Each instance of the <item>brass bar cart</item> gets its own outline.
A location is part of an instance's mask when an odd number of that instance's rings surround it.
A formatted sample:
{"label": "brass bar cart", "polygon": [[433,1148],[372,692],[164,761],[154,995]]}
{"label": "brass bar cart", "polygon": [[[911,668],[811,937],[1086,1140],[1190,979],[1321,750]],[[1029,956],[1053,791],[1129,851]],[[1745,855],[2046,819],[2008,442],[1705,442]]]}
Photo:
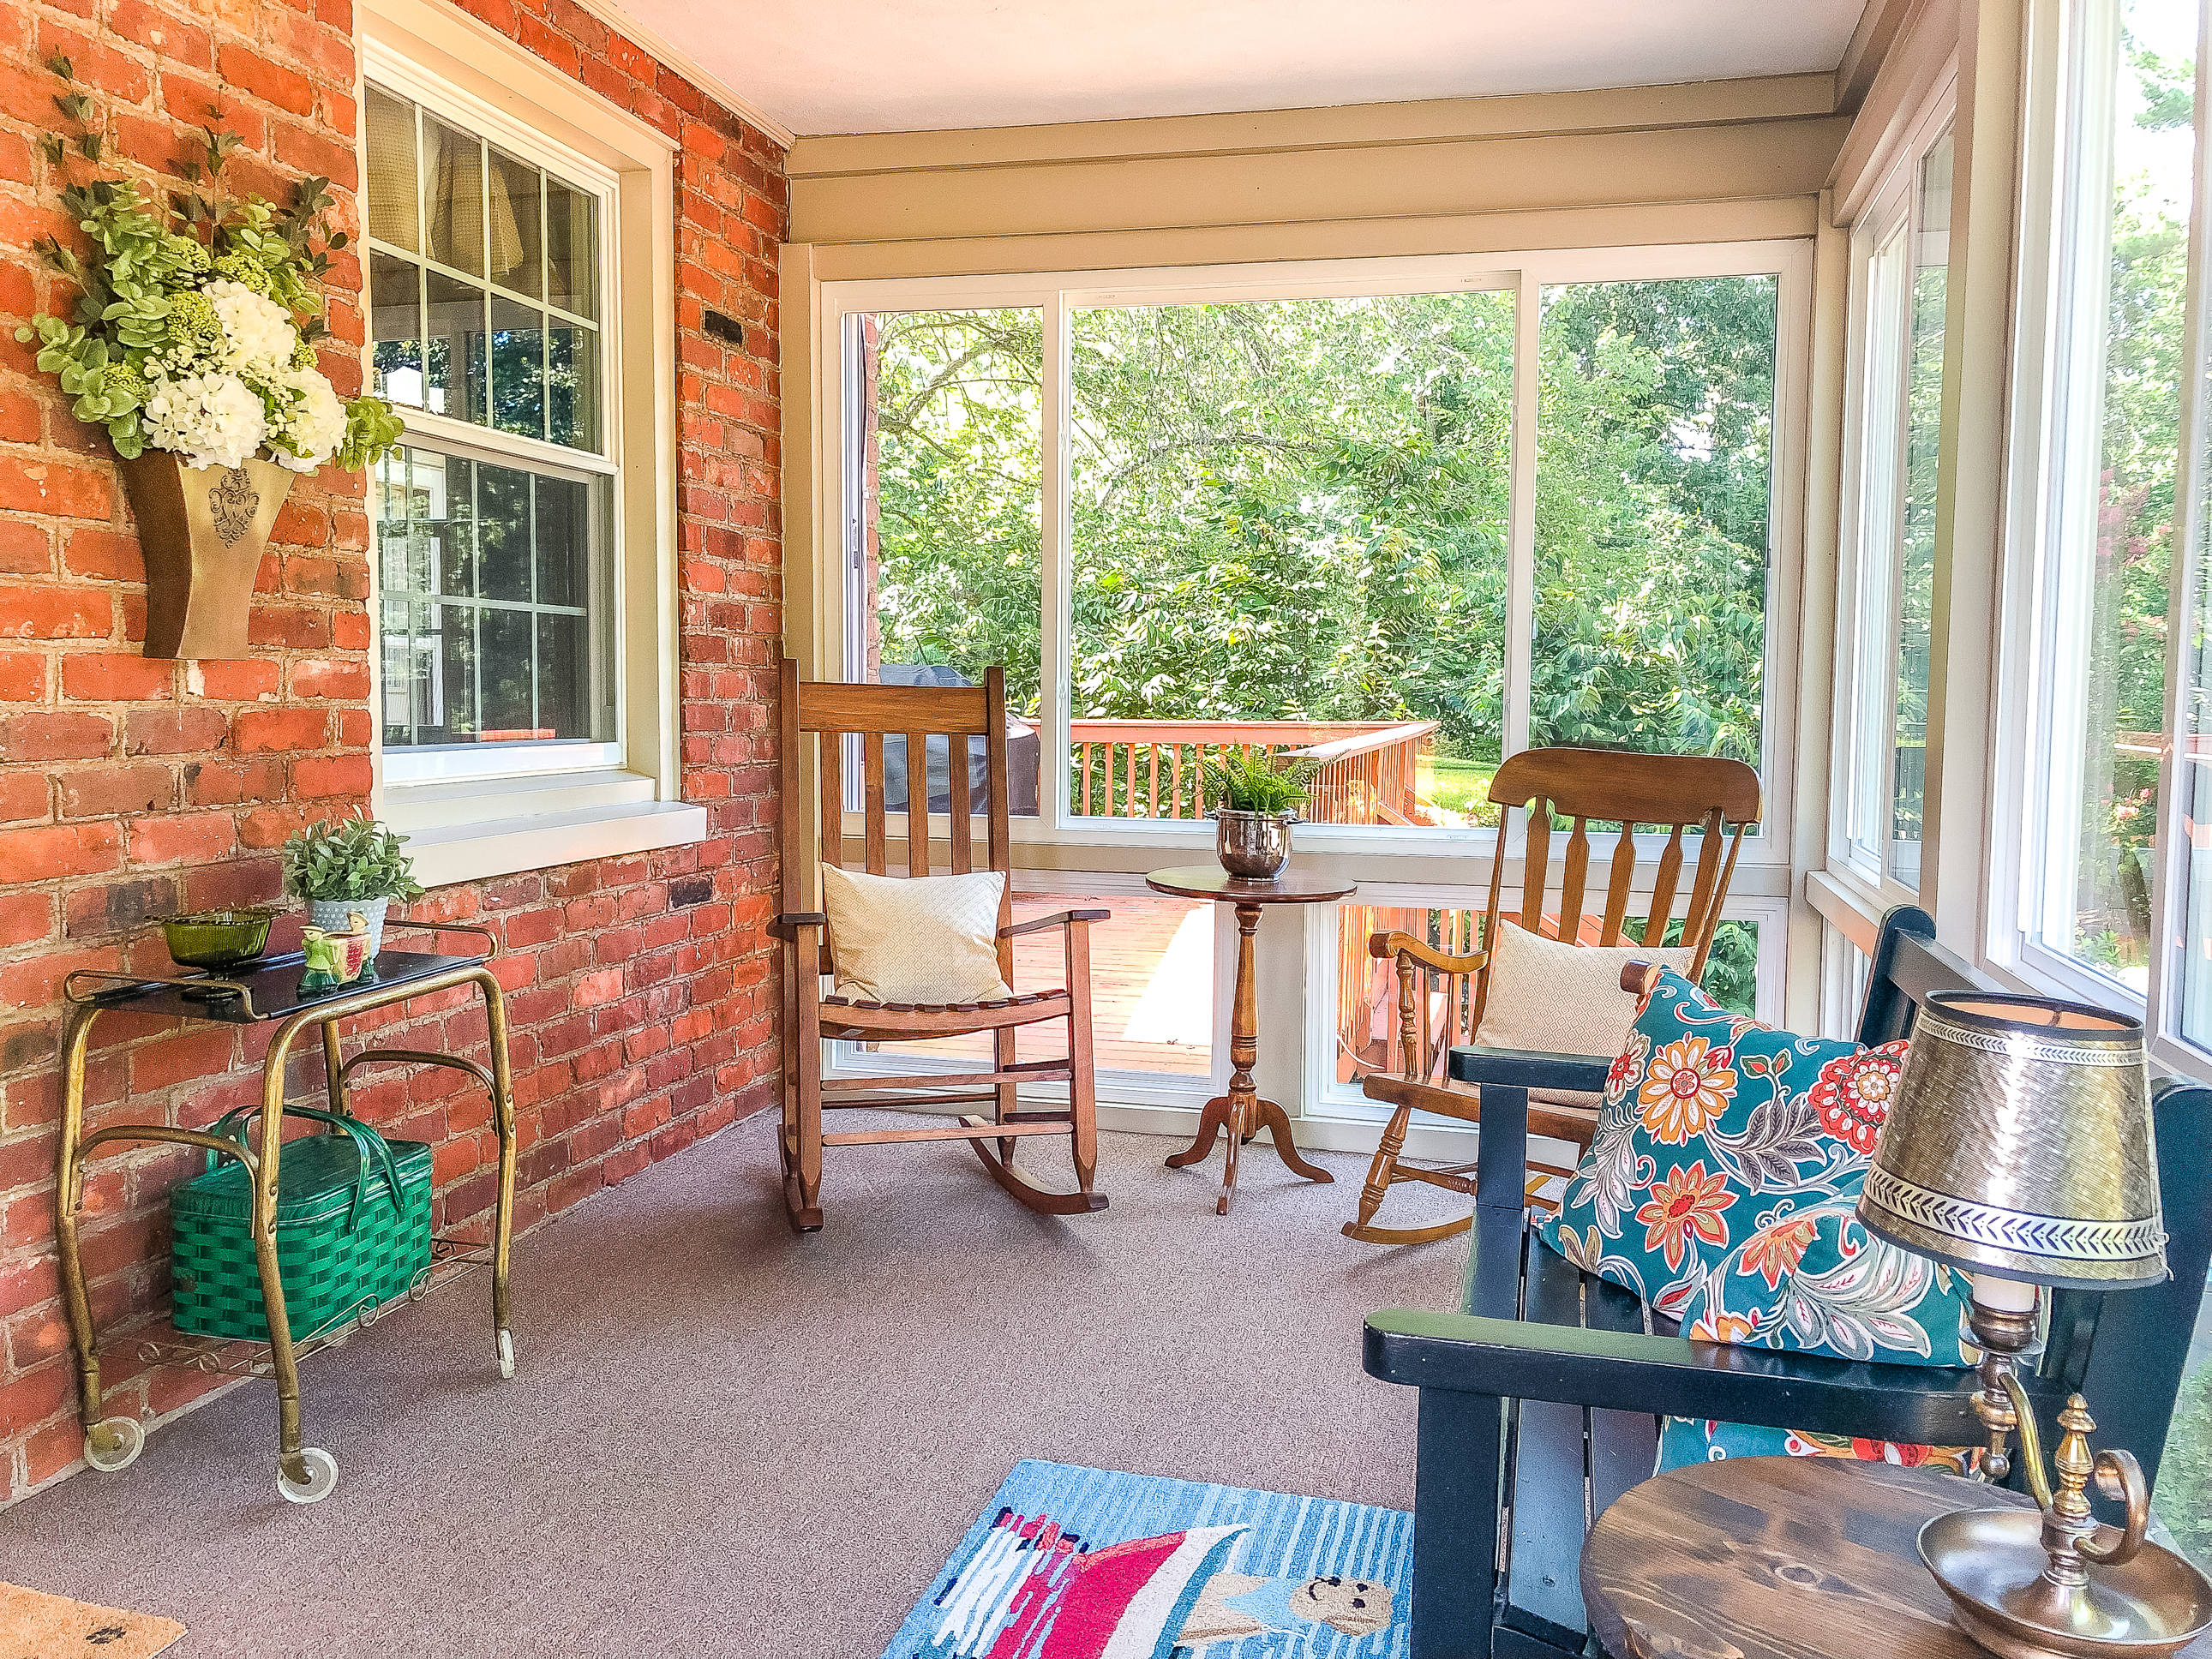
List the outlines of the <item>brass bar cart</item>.
{"label": "brass bar cart", "polygon": [[[277,1488],[291,1502],[314,1503],[336,1486],[337,1462],[326,1451],[302,1444],[298,1362],[308,1353],[340,1342],[384,1310],[368,1302],[296,1338],[291,1331],[281,1281],[275,1228],[287,1062],[295,1038],[310,1024],[319,1029],[330,1109],[348,1117],[347,1081],[359,1067],[385,1064],[437,1065],[464,1072],[488,1089],[500,1147],[497,1196],[491,1243],[434,1238],[432,1263],[416,1274],[410,1301],[481,1266],[491,1267],[493,1328],[501,1375],[511,1378],[515,1365],[507,1297],[517,1147],[502,990],[487,965],[499,949],[494,935],[479,927],[389,920],[386,928],[476,935],[484,942],[481,955],[459,956],[384,951],[373,960],[374,976],[323,992],[301,990],[304,961],[298,954],[258,961],[228,973],[169,978],[78,970],[64,981],[67,1021],[56,1201],[60,1275],[77,1366],[87,1462],[98,1471],[118,1471],[137,1459],[144,1433],[136,1417],[102,1417],[99,1342],[85,1282],[78,1235],[85,1154],[107,1141],[157,1141],[198,1147],[245,1163],[252,1176],[252,1234],[270,1340],[258,1345],[216,1339],[123,1340],[142,1361],[222,1375],[270,1376],[276,1383],[280,1431]],[[278,1022],[263,1065],[263,1099],[257,1151],[212,1134],[161,1124],[116,1123],[84,1133],[84,1086],[89,1036],[99,1016],[112,1011],[240,1024]],[[340,1021],[419,997],[469,984],[478,988],[486,1012],[491,1065],[428,1050],[371,1048],[342,1059]]]}

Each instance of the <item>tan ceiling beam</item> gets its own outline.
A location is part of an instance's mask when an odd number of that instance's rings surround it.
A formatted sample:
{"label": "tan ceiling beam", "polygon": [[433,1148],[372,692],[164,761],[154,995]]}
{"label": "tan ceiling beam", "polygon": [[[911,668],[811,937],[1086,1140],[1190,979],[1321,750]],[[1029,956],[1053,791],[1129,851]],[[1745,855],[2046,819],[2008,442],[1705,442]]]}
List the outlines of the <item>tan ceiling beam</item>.
{"label": "tan ceiling beam", "polygon": [[1060,163],[1318,151],[1498,137],[1662,131],[1826,116],[1833,110],[1833,76],[1809,74],[1655,87],[996,128],[799,137],[792,146],[786,171],[795,179]]}
{"label": "tan ceiling beam", "polygon": [[1883,64],[1898,40],[1905,34],[1909,19],[1921,0],[1869,0],[1833,76],[1832,109],[1839,113],[1855,113],[1864,100]]}

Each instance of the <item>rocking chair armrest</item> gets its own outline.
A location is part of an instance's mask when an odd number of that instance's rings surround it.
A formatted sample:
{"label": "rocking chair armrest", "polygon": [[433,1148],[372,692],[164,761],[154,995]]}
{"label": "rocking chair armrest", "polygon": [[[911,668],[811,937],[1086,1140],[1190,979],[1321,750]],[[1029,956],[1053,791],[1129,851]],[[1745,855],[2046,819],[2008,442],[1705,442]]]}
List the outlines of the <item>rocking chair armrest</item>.
{"label": "rocking chair armrest", "polygon": [[998,931],[997,939],[1006,939],[1051,928],[1109,920],[1112,913],[1107,908],[1079,908],[1011,925]]}
{"label": "rocking chair armrest", "polygon": [[794,939],[800,931],[811,928],[826,928],[828,924],[826,913],[784,913],[776,916],[770,924],[769,930],[775,937]]}
{"label": "rocking chair armrest", "polygon": [[1972,1373],[1945,1368],[1875,1364],[1658,1336],[1418,1310],[1392,1308],[1369,1316],[1364,1328],[1364,1370],[1376,1379],[1405,1385],[1644,1413],[1708,1419],[1912,1444],[1973,1445],[1988,1433],[1974,1414]]}
{"label": "rocking chair armrest", "polygon": [[1486,953],[1480,951],[1462,956],[1443,951],[1415,936],[1400,932],[1379,932],[1370,934],[1367,948],[1372,958],[1388,960],[1403,954],[1441,973],[1464,974],[1479,971],[1487,961]]}
{"label": "rocking chair armrest", "polygon": [[1613,1058],[1458,1045],[1448,1052],[1446,1074],[1455,1083],[1594,1093],[1603,1092],[1613,1063]]}

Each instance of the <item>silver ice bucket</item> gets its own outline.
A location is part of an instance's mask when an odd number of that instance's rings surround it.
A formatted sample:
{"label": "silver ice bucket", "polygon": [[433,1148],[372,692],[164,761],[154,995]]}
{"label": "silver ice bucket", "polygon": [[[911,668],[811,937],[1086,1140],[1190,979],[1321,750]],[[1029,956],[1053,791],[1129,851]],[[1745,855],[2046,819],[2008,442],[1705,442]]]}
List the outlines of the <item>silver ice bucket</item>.
{"label": "silver ice bucket", "polygon": [[1291,854],[1291,826],[1298,820],[1297,812],[1274,814],[1223,808],[1210,815],[1217,819],[1217,854],[1222,867],[1231,875],[1251,879],[1272,879],[1282,870]]}

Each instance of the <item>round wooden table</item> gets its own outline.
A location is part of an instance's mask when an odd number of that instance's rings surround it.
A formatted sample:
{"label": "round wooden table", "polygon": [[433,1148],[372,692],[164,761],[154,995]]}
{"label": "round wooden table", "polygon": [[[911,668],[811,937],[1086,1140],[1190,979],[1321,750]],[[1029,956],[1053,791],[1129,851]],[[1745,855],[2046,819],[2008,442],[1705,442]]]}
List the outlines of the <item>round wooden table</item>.
{"label": "round wooden table", "polygon": [[1146,875],[1147,885],[1163,894],[1233,904],[1240,934],[1231,1027],[1232,1073],[1227,1093],[1206,1101],[1196,1139],[1189,1148],[1164,1160],[1169,1168],[1182,1168],[1207,1158],[1220,1132],[1228,1131],[1224,1181],[1216,1207],[1218,1215],[1227,1215],[1233,1200],[1240,1146],[1265,1127],[1279,1155],[1290,1169],[1310,1181],[1332,1182],[1331,1173],[1301,1158],[1293,1143],[1287,1115],[1279,1104],[1257,1096],[1251,1072],[1257,1057],[1254,939],[1264,906],[1328,902],[1354,893],[1358,884],[1309,876],[1287,867],[1271,881],[1233,877],[1216,865],[1159,870]]}
{"label": "round wooden table", "polygon": [[[1629,1491],[1597,1519],[1583,1547],[1580,1584],[1591,1630],[1613,1659],[1991,1659],[1951,1622],[1951,1604],[1917,1555],[1916,1536],[1928,1519],[1960,1509],[2029,1505],[2026,1496],[1940,1472],[1840,1459],[1764,1457],[1722,1461],[1674,1469]],[[2212,1636],[2185,1649],[2180,1659],[2212,1659]]]}

